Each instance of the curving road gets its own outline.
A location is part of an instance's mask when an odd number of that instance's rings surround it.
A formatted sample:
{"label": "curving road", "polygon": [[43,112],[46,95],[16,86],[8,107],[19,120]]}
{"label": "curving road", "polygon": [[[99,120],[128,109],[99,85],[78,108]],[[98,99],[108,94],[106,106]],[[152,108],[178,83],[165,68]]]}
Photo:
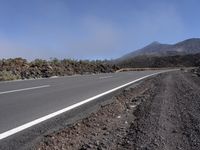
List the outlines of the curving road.
{"label": "curving road", "polygon": [[75,76],[67,77],[62,77],[46,79],[30,80],[23,81],[3,82],[0,83],[0,140],[12,135],[34,125],[51,118],[64,112],[88,102],[96,98],[112,92],[117,88],[120,88],[131,83],[136,80],[153,74],[162,72],[164,71],[158,70],[153,71],[138,71],[130,72],[112,73],[92,75]]}

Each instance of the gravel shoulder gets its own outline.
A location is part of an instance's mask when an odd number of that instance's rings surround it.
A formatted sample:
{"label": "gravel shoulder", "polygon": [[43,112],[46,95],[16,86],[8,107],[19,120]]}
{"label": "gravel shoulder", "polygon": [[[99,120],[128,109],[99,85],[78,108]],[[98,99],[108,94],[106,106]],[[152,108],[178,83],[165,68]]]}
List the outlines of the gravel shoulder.
{"label": "gravel shoulder", "polygon": [[52,133],[44,136],[41,141],[36,144],[32,149],[43,150],[65,149],[74,150],[92,150],[96,149],[101,150],[105,149],[114,150],[118,149],[121,150],[128,149],[149,150],[153,149],[158,150],[174,150],[178,149],[191,150],[196,150],[200,149],[200,78],[193,73],[181,71],[177,71],[175,72],[165,73],[149,79],[147,79],[138,86],[128,88],[113,98],[113,102],[101,107],[97,112],[90,114],[87,118],[77,121],[77,122]]}

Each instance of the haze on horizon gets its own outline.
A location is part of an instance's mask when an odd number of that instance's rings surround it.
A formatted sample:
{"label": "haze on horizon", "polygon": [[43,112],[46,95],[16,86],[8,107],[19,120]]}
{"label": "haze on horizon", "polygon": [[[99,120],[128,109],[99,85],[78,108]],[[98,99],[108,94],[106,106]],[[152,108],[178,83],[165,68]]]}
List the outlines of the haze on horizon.
{"label": "haze on horizon", "polygon": [[198,19],[200,15],[199,9],[200,1],[196,0],[181,0],[183,1],[175,0],[125,0],[103,0],[99,1],[95,0],[76,0],[41,0],[0,0],[0,58],[21,57],[31,60],[37,58],[47,59],[53,57],[61,58],[84,59],[110,59],[119,57],[134,50],[138,49],[154,41],[158,41],[162,43],[175,43],[189,38],[200,37],[200,20]]}

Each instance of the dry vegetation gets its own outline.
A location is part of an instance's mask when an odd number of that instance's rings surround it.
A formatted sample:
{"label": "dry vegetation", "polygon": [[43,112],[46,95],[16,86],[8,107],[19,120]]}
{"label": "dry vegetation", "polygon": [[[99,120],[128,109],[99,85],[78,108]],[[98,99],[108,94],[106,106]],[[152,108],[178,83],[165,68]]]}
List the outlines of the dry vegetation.
{"label": "dry vegetation", "polygon": [[115,72],[115,71],[119,69],[119,68],[114,65],[108,64],[106,62],[102,61],[90,61],[84,60],[86,61],[81,61],[66,59],[61,60],[55,59],[53,59],[49,61],[38,59],[35,60],[31,62],[29,62],[25,59],[20,58],[16,58],[14,59],[6,59],[0,60],[0,80],[7,80],[22,79],[39,78],[43,77],[44,78],[54,76],[62,76],[67,75],[82,74],[103,73]]}

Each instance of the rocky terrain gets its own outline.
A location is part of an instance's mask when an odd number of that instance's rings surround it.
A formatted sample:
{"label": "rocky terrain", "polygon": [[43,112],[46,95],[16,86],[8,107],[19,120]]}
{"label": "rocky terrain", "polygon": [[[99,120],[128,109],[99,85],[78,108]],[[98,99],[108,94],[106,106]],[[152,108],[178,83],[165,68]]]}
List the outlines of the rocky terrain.
{"label": "rocky terrain", "polygon": [[44,136],[40,142],[35,145],[32,149],[43,150],[67,149],[72,150],[72,149],[87,150],[106,150],[104,149],[114,150],[118,149],[127,150],[133,149],[140,150],[175,150],[179,149],[190,150],[196,150],[200,149],[200,83],[200,79],[197,75],[186,70],[182,70],[163,74],[147,79],[138,86],[129,87],[115,97],[113,97],[113,102],[101,107],[97,112],[93,113],[86,118],[78,121],[70,126],[61,129],[50,134]]}
{"label": "rocky terrain", "polygon": [[197,68],[192,69],[192,72],[198,76],[200,77],[200,67],[195,67]]}
{"label": "rocky terrain", "polygon": [[6,59],[0,60],[0,81],[5,80],[27,79],[34,78],[44,78],[54,76],[62,76],[67,75],[82,74],[103,73],[113,72],[117,70],[119,68],[118,67],[114,65],[110,65],[103,61],[82,61],[70,60],[66,59],[62,60],[54,59],[49,61],[37,59],[31,62],[29,62],[25,59],[20,58],[16,58],[14,59]]}

